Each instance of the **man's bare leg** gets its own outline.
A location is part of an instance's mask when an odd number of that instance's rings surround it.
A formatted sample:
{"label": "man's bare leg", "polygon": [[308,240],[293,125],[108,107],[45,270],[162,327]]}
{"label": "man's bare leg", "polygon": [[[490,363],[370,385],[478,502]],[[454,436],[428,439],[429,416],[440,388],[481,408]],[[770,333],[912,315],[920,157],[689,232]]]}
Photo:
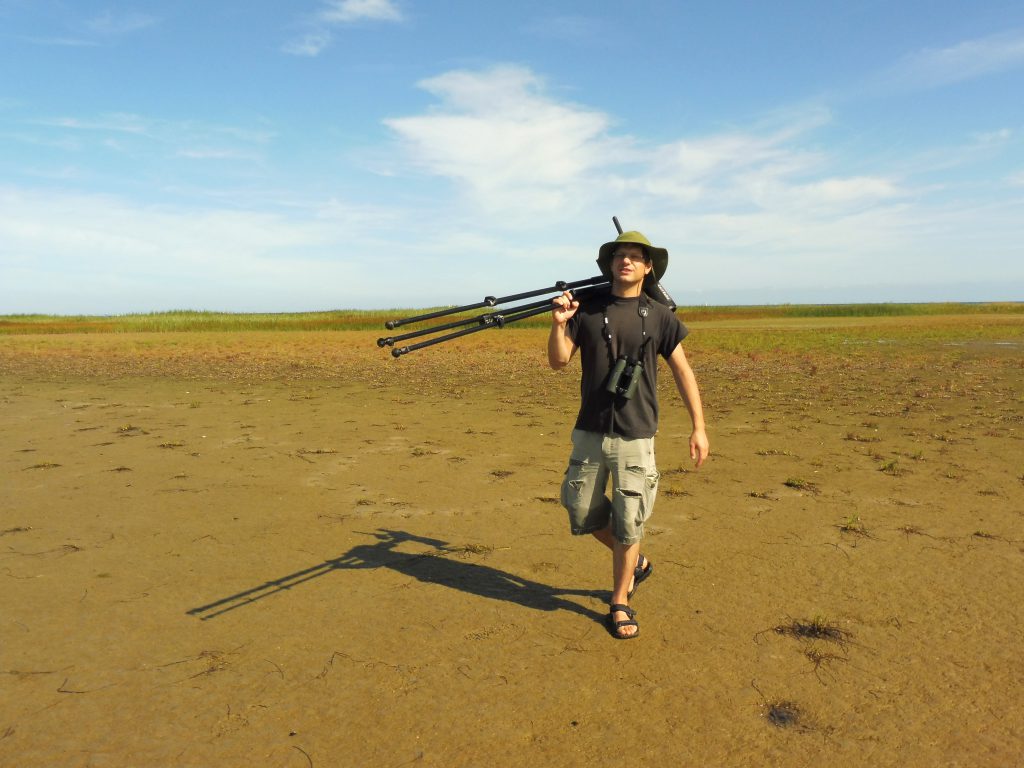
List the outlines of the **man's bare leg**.
{"label": "man's bare leg", "polygon": [[603,544],[610,549],[612,550],[615,540],[611,531],[611,524],[610,524],[604,528],[594,532],[592,535]]}
{"label": "man's bare leg", "polygon": [[[610,549],[612,553],[613,571],[613,589],[610,603],[628,605],[630,591],[633,587],[634,573],[639,557],[640,544],[624,545],[615,540],[610,525],[606,528],[598,530],[591,535]],[[622,628],[617,632],[623,637],[628,637],[637,633],[638,629],[634,626],[627,626]],[[615,612],[612,617],[612,621],[621,621],[628,620],[629,616],[622,612]]]}
{"label": "man's bare leg", "polygon": [[[614,552],[614,546],[616,542],[611,531],[611,523],[607,527],[592,533],[595,538],[607,547]],[[634,586],[634,580],[631,575],[627,592],[632,591]],[[631,574],[635,572],[635,568],[639,563],[639,554],[638,552],[633,569],[630,572]]]}
{"label": "man's bare leg", "polygon": [[[628,605],[628,594],[632,584],[634,571],[636,567],[640,548],[639,543],[626,545],[614,540],[612,548],[613,572],[613,588],[611,603],[616,604]],[[639,631],[637,626],[623,626],[616,631],[622,637],[630,637]],[[612,614],[612,622],[624,621],[630,618],[625,612],[617,611]]]}

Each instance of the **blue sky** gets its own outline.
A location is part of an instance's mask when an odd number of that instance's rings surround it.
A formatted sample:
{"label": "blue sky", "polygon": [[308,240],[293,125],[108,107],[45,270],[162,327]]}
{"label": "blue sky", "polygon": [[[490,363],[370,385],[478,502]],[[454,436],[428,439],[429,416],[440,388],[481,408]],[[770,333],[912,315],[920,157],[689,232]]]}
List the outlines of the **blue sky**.
{"label": "blue sky", "polygon": [[396,0],[207,0],[95,2],[90,0],[0,0],[0,313],[112,314],[173,309],[284,311],[460,304],[595,275],[597,248],[614,237],[613,215],[671,252],[664,284],[680,304],[873,301],[1024,300],[1024,3],[1014,2],[821,2],[481,2]]}

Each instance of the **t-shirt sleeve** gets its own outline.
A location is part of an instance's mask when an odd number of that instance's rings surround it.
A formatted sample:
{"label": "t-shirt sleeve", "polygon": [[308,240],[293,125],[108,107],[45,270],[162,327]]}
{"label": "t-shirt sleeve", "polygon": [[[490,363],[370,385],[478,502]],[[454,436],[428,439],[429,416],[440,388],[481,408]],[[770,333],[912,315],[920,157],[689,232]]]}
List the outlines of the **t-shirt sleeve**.
{"label": "t-shirt sleeve", "polygon": [[680,342],[687,336],[689,332],[685,325],[673,313],[667,313],[664,325],[664,331],[661,335],[661,343],[658,350],[659,354],[666,359],[670,357]]}
{"label": "t-shirt sleeve", "polygon": [[566,322],[566,335],[572,340],[574,344],[579,345],[578,338],[581,317],[581,313],[578,309],[576,313]]}

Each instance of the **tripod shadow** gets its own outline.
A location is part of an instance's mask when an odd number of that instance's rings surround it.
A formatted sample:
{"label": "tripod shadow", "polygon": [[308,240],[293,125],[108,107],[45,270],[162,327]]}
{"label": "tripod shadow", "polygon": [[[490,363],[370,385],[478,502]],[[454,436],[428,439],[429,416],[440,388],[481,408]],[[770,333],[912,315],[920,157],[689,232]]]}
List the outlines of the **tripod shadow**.
{"label": "tripod shadow", "polygon": [[[563,596],[603,597],[605,593],[588,590],[559,589],[484,565],[451,559],[445,555],[466,552],[466,548],[455,548],[446,542],[401,531],[382,529],[375,533],[367,534],[377,539],[377,544],[356,545],[343,555],[187,611],[189,615],[208,620],[266,598],[337,570],[388,568],[423,582],[442,585],[474,595],[517,604],[532,609],[545,611],[568,610],[601,622],[603,615],[579,605]],[[402,544],[416,544],[431,547],[429,551],[409,552],[398,549]]]}

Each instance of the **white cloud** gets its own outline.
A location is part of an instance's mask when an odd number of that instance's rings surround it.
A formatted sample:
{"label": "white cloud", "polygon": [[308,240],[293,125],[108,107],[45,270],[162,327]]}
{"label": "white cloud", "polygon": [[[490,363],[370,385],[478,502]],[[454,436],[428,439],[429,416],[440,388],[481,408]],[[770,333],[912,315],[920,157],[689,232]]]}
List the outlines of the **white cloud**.
{"label": "white cloud", "polygon": [[35,121],[40,125],[78,130],[119,133],[144,134],[149,132],[153,122],[138,115],[123,113],[112,113],[95,118],[62,117]]}
{"label": "white cloud", "polygon": [[[591,249],[565,245],[577,237],[596,243],[610,234],[608,220],[615,213],[627,228],[636,227],[666,245],[675,253],[670,281],[686,279],[722,291],[734,285],[813,289],[822,285],[911,284],[926,275],[955,284],[966,256],[974,259],[978,279],[993,280],[993,264],[1014,251],[1021,225],[1013,224],[1013,206],[996,212],[977,205],[953,214],[980,194],[977,189],[961,190],[952,179],[942,189],[935,185],[932,166],[917,168],[912,158],[901,157],[896,165],[877,165],[858,159],[850,173],[846,159],[825,150],[820,133],[830,127],[831,113],[819,108],[798,108],[745,127],[653,144],[632,133],[630,123],[593,108],[556,99],[543,80],[524,67],[504,66],[481,71],[455,70],[419,83],[437,102],[420,114],[386,120],[407,153],[409,164],[394,163],[397,175],[407,175],[411,167],[462,192],[460,201],[449,204],[479,231],[498,232],[510,226],[530,233],[529,252],[549,258],[548,267],[571,275],[572,256],[587,255]],[[1013,136],[998,128],[984,135],[966,137],[964,146],[948,148],[950,153],[967,152],[979,142],[996,146]],[[980,226],[994,234],[984,239],[965,236]],[[688,274],[679,272],[680,253],[702,256],[682,259]],[[504,267],[495,260],[491,267],[497,275]]]}
{"label": "white cloud", "polygon": [[195,158],[222,159],[233,158],[251,160],[259,159],[262,148],[274,139],[274,133],[262,126],[236,126],[188,120],[170,120],[129,113],[111,113],[88,117],[66,116],[32,121],[32,125],[53,129],[56,138],[42,137],[36,131],[35,142],[46,140],[53,146],[60,146],[69,150],[94,150],[97,146],[119,153],[128,153],[134,150],[147,153],[148,157],[173,155]]}
{"label": "white cloud", "polygon": [[703,137],[684,139],[655,148],[646,164],[647,168],[634,188],[644,189],[651,194],[672,196],[672,188],[678,192],[680,202],[722,205],[757,203],[771,205],[773,197],[793,179],[819,172],[825,161],[818,152],[801,148],[797,143],[804,135],[828,121],[827,113],[814,109],[811,113],[799,112],[790,115],[782,126],[768,126],[759,132],[755,129],[747,132],[730,131]]}
{"label": "white cloud", "polygon": [[154,26],[160,23],[161,19],[153,15],[136,12],[117,13],[107,10],[83,21],[79,20],[72,25],[76,28],[68,35],[23,36],[24,40],[35,45],[58,47],[96,47],[114,38],[125,36]]}
{"label": "white cloud", "polygon": [[1004,144],[1012,138],[1013,133],[1008,127],[996,130],[978,133],[973,136],[976,143],[980,146],[987,146]]}
{"label": "white cloud", "polygon": [[825,203],[833,203],[837,204],[870,202],[895,198],[905,194],[892,180],[876,177],[859,176],[846,178],[829,178],[800,187],[800,192],[804,193],[808,201],[819,200]]}
{"label": "white cloud", "polygon": [[274,137],[274,133],[266,128],[230,125],[189,120],[172,120],[129,113],[107,113],[92,118],[66,117],[36,121],[40,124],[86,131],[138,134],[167,138],[174,136],[191,137],[199,135],[218,135],[252,143],[266,143]]}
{"label": "white cloud", "polygon": [[185,148],[177,150],[176,156],[196,160],[239,160],[252,161],[261,159],[258,154],[250,152],[243,152],[236,149],[200,148]]}
{"label": "white cloud", "polygon": [[944,48],[928,48],[907,56],[897,64],[890,77],[898,84],[913,87],[936,87],[960,82],[1024,66],[1024,32],[1018,30],[966,41]]}
{"label": "white cloud", "polygon": [[98,16],[94,17],[86,22],[87,29],[99,35],[114,36],[127,34],[151,27],[160,22],[157,17],[146,14],[135,12],[116,14],[108,10]]}
{"label": "white cloud", "polygon": [[282,51],[292,55],[314,57],[329,47],[333,40],[332,28],[362,22],[402,22],[405,17],[393,0],[326,0],[322,4],[320,10],[305,21],[308,31],[286,42],[282,47]]}
{"label": "white cloud", "polygon": [[[282,227],[271,215],[253,215],[227,211],[177,211],[136,205],[112,196],[30,192],[8,189],[0,195],[4,212],[0,222],[6,252],[42,255],[74,254],[83,260],[102,256],[109,267],[122,267],[130,270],[143,266],[147,259],[159,255],[164,265],[150,265],[160,271],[171,271],[185,262],[208,262],[215,271],[219,265],[230,270],[238,266],[236,258],[249,253],[268,253],[279,249],[309,245],[317,239],[308,232]],[[61,220],[62,226],[51,226]]]}
{"label": "white cloud", "polygon": [[524,67],[504,66],[482,71],[454,71],[420,82],[420,87],[437,97],[439,103],[422,115],[385,120],[386,124],[398,135],[414,167],[453,182],[476,208],[490,215],[538,221],[625,199],[637,208],[694,214],[706,210],[801,211],[803,215],[856,211],[906,195],[896,179],[866,174],[847,177],[835,173],[823,153],[808,147],[807,136],[830,121],[829,112],[818,108],[794,110],[744,132],[733,130],[651,146],[627,132],[631,124],[618,125],[609,114],[552,99],[543,80]]}
{"label": "white cloud", "polygon": [[573,104],[559,104],[546,96],[544,82],[525,67],[502,66],[481,72],[455,71],[422,81],[419,86],[439,98],[440,106],[421,116],[388,119],[384,123],[400,137],[413,164],[428,173],[452,179],[469,191],[476,203],[491,211],[538,212],[569,204],[586,193],[583,185],[598,171],[622,161],[630,152],[629,142],[608,138],[609,116]]}
{"label": "white cloud", "polygon": [[94,40],[89,40],[80,38],[60,37],[29,37],[25,40],[35,45],[62,47],[94,47],[100,45]]}
{"label": "white cloud", "polygon": [[325,31],[313,32],[287,42],[282,47],[282,51],[292,55],[312,57],[316,56],[330,44],[331,40],[331,35]]}
{"label": "white cloud", "polygon": [[366,270],[365,258],[349,264],[347,242],[369,242],[367,233],[388,228],[386,215],[363,206],[333,202],[295,212],[240,211],[225,209],[175,209],[141,205],[113,196],[35,191],[0,186],[0,271],[6,276],[0,287],[0,314],[34,311],[66,313],[117,313],[178,308],[202,308],[247,311],[326,308],[354,305],[368,296],[352,295],[352,269]]}
{"label": "white cloud", "polygon": [[[1003,192],[998,205],[984,206],[977,182],[968,190],[920,156],[900,156],[894,166],[859,156],[850,160],[824,149],[832,117],[827,110],[798,108],[738,127],[698,134],[681,130],[659,142],[644,140],[648,126],[565,98],[528,67],[505,65],[479,71],[448,71],[418,84],[435,102],[420,112],[384,120],[394,142],[367,150],[388,175],[366,197],[382,192],[394,207],[383,211],[340,201],[282,200],[268,174],[253,184],[226,188],[220,164],[213,182],[169,174],[181,199],[217,201],[211,210],[146,206],[126,199],[0,187],[0,311],[121,312],[184,307],[267,311],[345,306],[426,306],[530,289],[555,278],[576,279],[594,274],[597,245],[613,236],[610,216],[644,232],[673,253],[666,285],[680,300],[694,300],[691,285],[720,296],[736,287],[785,300],[833,285],[852,301],[856,284],[920,284],[922,280],[962,281],[965,260],[978,280],[1023,280],[1019,243],[1024,242],[1024,199],[1006,200],[1006,183],[1024,185],[1024,169],[1014,160],[991,183]],[[122,113],[50,119],[41,135],[89,150],[111,141],[149,162],[156,147],[180,168],[203,171],[202,162],[254,157],[274,135],[265,129],[162,120],[136,114]],[[996,125],[940,152],[944,159],[1009,152],[1017,132]]]}
{"label": "white cloud", "polygon": [[403,15],[392,0],[329,0],[318,16],[327,23],[338,23],[345,24],[364,20],[383,21],[399,21],[403,20]]}
{"label": "white cloud", "polygon": [[530,24],[527,28],[527,32],[539,38],[577,45],[582,44],[607,44],[613,36],[606,20],[598,17],[575,15],[553,15],[540,18]]}

